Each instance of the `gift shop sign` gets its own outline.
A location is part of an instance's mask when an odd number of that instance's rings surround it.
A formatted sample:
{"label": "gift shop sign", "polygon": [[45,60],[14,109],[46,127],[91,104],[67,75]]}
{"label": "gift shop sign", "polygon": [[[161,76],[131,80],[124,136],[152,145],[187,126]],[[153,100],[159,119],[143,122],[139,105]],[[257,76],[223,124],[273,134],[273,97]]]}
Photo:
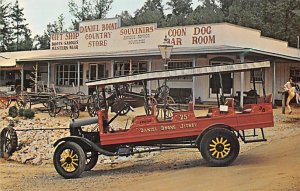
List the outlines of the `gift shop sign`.
{"label": "gift shop sign", "polygon": [[68,50],[70,51],[74,50],[78,50],[79,48],[79,44],[78,40],[79,34],[78,32],[67,32],[65,33],[55,33],[51,34],[51,38],[50,47],[51,50],[56,50],[63,51]]}

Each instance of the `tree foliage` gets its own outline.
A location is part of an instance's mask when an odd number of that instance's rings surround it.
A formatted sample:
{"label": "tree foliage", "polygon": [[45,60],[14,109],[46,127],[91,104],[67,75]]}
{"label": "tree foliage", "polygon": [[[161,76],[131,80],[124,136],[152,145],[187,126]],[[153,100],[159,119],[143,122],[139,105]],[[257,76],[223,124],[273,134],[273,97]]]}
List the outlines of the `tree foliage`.
{"label": "tree foliage", "polygon": [[24,8],[20,8],[18,0],[16,0],[15,4],[14,5],[11,10],[10,18],[11,18],[12,25],[11,29],[13,37],[13,41],[11,45],[10,45],[8,49],[13,50],[17,50],[15,51],[22,50],[28,50],[32,49],[33,40],[31,38],[31,31],[28,27],[28,24],[24,22],[27,20],[24,18],[24,14],[23,12]]}
{"label": "tree foliage", "polygon": [[140,24],[153,23],[157,23],[159,27],[161,27],[165,25],[165,21],[164,23],[165,18],[162,4],[162,0],[147,0],[143,6],[135,12],[134,21],[134,23],[138,25]]}
{"label": "tree foliage", "polygon": [[7,50],[10,45],[12,41],[11,33],[12,34],[10,27],[10,22],[9,18],[10,14],[10,4],[5,2],[4,0],[0,0],[0,52],[7,51]]}
{"label": "tree foliage", "polygon": [[74,0],[70,0],[68,4],[69,8],[69,12],[76,18],[72,20],[73,28],[74,30],[78,30],[79,22],[82,21],[105,18],[107,14],[111,7],[113,0],[82,0],[80,5],[77,4]]}
{"label": "tree foliage", "polygon": [[62,13],[57,19],[57,21],[55,21],[52,23],[48,23],[47,25],[47,29],[45,30],[43,35],[39,35],[35,36],[35,41],[38,43],[36,43],[34,48],[37,49],[49,49],[50,47],[50,43],[51,33],[67,32],[67,29],[65,29],[65,19]]}

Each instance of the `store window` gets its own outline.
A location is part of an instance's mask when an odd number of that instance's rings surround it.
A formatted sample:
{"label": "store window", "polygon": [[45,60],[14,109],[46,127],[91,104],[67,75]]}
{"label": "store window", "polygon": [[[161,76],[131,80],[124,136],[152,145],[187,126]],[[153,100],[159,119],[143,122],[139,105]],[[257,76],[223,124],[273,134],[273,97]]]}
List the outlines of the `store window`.
{"label": "store window", "polygon": [[[57,64],[56,67],[56,85],[71,86],[74,84],[76,87],[78,84],[78,64]],[[84,84],[83,83],[83,66],[84,65],[80,64],[80,85]]]}
{"label": "store window", "polygon": [[114,76],[125,76],[130,74],[139,74],[147,72],[147,62],[145,61],[138,61],[136,62],[132,62],[131,71],[130,70],[130,63],[128,62],[116,62],[114,65]]}
{"label": "store window", "polygon": [[105,64],[90,64],[90,68],[89,72],[90,70],[89,80],[95,80],[102,79],[106,77],[106,73]]}
{"label": "store window", "polygon": [[251,83],[253,83],[253,79],[257,84],[258,81],[258,83],[262,82],[263,79],[262,70],[255,70],[252,72],[250,72],[250,79]]}
{"label": "store window", "polygon": [[[194,65],[192,65],[192,61],[171,61],[169,62],[168,63],[168,69],[170,70],[177,69],[190,68]],[[192,80],[192,77],[190,76],[187,76],[183,77],[174,78],[172,79],[179,80],[190,80],[188,81]]]}
{"label": "store window", "polygon": [[300,67],[293,67],[291,68],[290,69],[290,77],[292,77],[294,81],[298,83],[299,81],[300,83]]}

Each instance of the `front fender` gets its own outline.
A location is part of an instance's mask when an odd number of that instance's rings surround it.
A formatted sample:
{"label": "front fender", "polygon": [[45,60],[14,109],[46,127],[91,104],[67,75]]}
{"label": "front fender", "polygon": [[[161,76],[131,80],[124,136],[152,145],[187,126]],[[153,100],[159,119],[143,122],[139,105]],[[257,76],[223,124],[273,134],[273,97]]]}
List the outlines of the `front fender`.
{"label": "front fender", "polygon": [[73,136],[67,136],[69,137],[65,137],[58,140],[54,143],[54,147],[55,147],[59,144],[63,142],[68,142],[68,141],[77,143],[78,144],[83,148],[84,148],[84,150],[87,148],[92,148],[94,144],[94,143],[87,139],[83,137]]}
{"label": "front fender", "polygon": [[94,151],[98,152],[107,156],[113,156],[117,155],[113,153],[105,150],[103,149],[98,145],[97,145],[93,142],[88,139],[83,137],[73,136],[67,136],[69,137],[65,137],[58,140],[54,143],[54,147],[55,147],[61,143],[64,142],[74,142],[81,146],[82,147],[84,151]]}

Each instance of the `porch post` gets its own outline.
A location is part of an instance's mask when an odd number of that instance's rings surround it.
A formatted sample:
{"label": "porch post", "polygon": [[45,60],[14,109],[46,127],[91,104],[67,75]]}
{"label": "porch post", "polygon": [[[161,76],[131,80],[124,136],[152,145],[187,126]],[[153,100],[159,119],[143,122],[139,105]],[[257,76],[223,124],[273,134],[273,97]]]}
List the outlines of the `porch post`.
{"label": "porch post", "polygon": [[[244,84],[244,80],[245,80],[244,76],[244,72],[241,72],[240,77],[240,108],[243,108],[243,98]],[[240,57],[241,62],[243,65],[244,61],[244,54],[241,54]]]}
{"label": "porch post", "polygon": [[111,76],[106,76],[106,78],[109,77],[114,77],[114,60],[111,60]]}
{"label": "porch post", "polygon": [[[133,71],[132,73],[132,59],[130,59],[129,64],[129,68],[130,66],[129,71],[129,75],[132,75]],[[125,69],[125,68],[124,67],[124,69]]]}
{"label": "porch post", "polygon": [[[114,70],[115,60],[111,60],[111,74],[110,75],[112,76],[106,76],[106,78],[110,77],[114,77],[115,75],[116,70],[115,72]],[[113,89],[113,85],[111,85],[109,86],[111,90]],[[118,75],[119,75],[119,74],[118,73]]]}
{"label": "porch post", "polygon": [[78,59],[77,64],[78,75],[77,73],[78,77],[78,83],[77,81],[78,93],[80,90],[80,62]]}
{"label": "porch post", "polygon": [[36,62],[35,73],[35,93],[37,93],[38,89],[38,62]]}
{"label": "porch post", "polygon": [[273,97],[272,101],[273,107],[275,105],[275,101],[276,89],[276,62],[274,59],[273,63],[272,67],[273,65],[273,84],[272,89]]}
{"label": "porch post", "polygon": [[[196,76],[193,76],[192,81],[192,101],[194,105],[195,103],[195,94],[196,84],[195,86],[196,80]],[[192,66],[195,67],[196,65],[196,56],[193,56]]]}
{"label": "porch post", "polygon": [[23,94],[24,88],[24,64],[22,64],[21,67],[21,96]]}
{"label": "porch post", "polygon": [[48,60],[48,74],[47,85],[48,91],[50,87],[50,80],[51,72],[50,63]]}
{"label": "porch post", "polygon": [[[147,71],[150,72],[152,71],[152,60],[151,58],[148,62],[148,67]],[[147,87],[149,91],[150,92],[148,92],[150,96],[151,94],[151,82],[149,79],[147,86],[149,87]]]}

